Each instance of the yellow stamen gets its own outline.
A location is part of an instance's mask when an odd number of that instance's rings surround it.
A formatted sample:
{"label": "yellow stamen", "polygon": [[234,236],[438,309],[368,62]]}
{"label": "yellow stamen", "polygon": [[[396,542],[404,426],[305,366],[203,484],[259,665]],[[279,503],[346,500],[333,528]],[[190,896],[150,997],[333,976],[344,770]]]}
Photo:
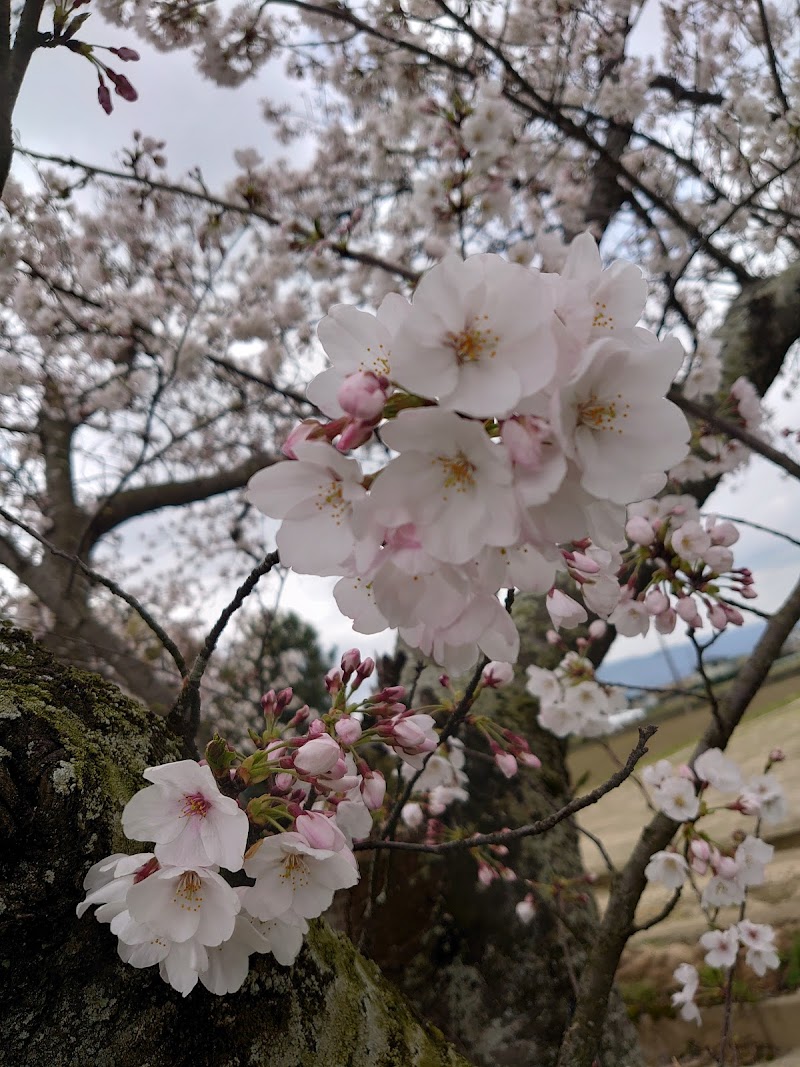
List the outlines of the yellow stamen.
{"label": "yellow stamen", "polygon": [[448,346],[454,350],[459,365],[474,362],[485,356],[491,359],[495,358],[500,337],[488,327],[488,316],[483,314],[482,319],[487,325],[480,325],[474,320],[460,333],[450,332],[445,335],[445,340]]}

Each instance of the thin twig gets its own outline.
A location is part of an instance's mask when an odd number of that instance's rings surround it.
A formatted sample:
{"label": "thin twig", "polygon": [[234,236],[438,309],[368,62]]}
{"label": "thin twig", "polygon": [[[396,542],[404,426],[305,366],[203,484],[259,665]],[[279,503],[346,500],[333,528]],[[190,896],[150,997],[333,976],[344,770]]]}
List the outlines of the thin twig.
{"label": "thin twig", "polygon": [[630,929],[630,936],[650,929],[668,917],[677,905],[682,895],[683,890],[683,886],[679,886],[676,890],[668,902],[654,917],[639,925],[633,925]]}
{"label": "thin twig", "polygon": [[[483,669],[489,661],[485,655],[476,668],[463,696],[449,717],[440,735],[440,742],[445,740],[457,731],[471,708],[478,685],[480,681]],[[384,840],[391,838],[397,827],[403,808],[411,796],[416,783],[424,772],[427,763],[435,751],[425,755],[422,766],[407,782],[403,790],[394,803],[391,811],[384,826],[380,832],[380,837]]]}
{"label": "thin twig", "polygon": [[703,512],[702,515],[713,515],[717,518],[739,525],[743,525],[764,532],[768,533],[785,540],[799,548],[800,548],[800,540],[793,537],[785,533],[758,523],[752,520],[726,515],[715,512]]}
{"label": "thin twig", "polygon": [[189,674],[185,676],[181,692],[167,719],[167,723],[173,731],[183,738],[189,750],[194,748],[200,713],[200,685],[203,675],[219,639],[233,614],[239,609],[262,577],[271,571],[279,562],[279,553],[275,551],[266,556],[251,572],[236,592],[229,604],[224,608],[216,622],[206,637],[202,648],[195,659]]}
{"label": "thin twig", "polygon": [[657,730],[656,726],[649,725],[639,728],[639,740],[622,769],[614,773],[607,781],[583,796],[575,798],[559,810],[533,823],[508,830],[502,830],[435,844],[375,839],[354,843],[353,851],[377,849],[444,854],[497,844],[502,844],[528,837],[541,835],[579,811],[596,803],[604,796],[616,788],[630,776],[639,760],[647,753],[647,742]]}
{"label": "thin twig", "polygon": [[788,456],[768,444],[752,433],[728,419],[722,417],[683,395],[674,385],[667,394],[669,400],[686,413],[705,422],[718,432],[738,440],[750,449],[784,470],[795,478],[800,479],[800,465]]}
{"label": "thin twig", "polygon": [[18,527],[52,553],[78,566],[91,582],[103,586],[130,606],[154,634],[172,658],[182,678],[186,678],[188,671],[187,665],[181,651],[161,626],[144,606],[131,594],[122,589],[117,583],[91,568],[77,556],[60,549],[22,520],[13,516],[0,505],[0,517]]}
{"label": "thin twig", "polygon": [[719,702],[713,687],[712,683],[707,674],[703,658],[703,654],[708,646],[699,644],[695,636],[695,632],[693,628],[689,627],[687,633],[690,641],[695,649],[697,662],[697,668],[703,683],[713,716],[718,726],[721,725]]}

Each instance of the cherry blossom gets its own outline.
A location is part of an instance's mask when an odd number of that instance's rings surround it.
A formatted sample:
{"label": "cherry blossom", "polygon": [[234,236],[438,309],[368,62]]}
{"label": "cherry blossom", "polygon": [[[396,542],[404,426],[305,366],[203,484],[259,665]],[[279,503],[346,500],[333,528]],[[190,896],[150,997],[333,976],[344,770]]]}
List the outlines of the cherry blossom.
{"label": "cherry blossom", "polygon": [[259,840],[249,852],[244,865],[246,874],[257,881],[242,894],[242,904],[249,914],[263,921],[275,919],[295,924],[301,919],[317,917],[330,906],[335,890],[355,885],[358,880],[358,870],[352,853],[346,847],[335,851],[311,847],[300,833],[288,832]]}
{"label": "cherry blossom", "polygon": [[154,784],[138,792],[127,804],[122,815],[123,830],[132,839],[156,841],[155,853],[160,862],[187,867],[208,867],[217,864],[233,871],[240,870],[248,829],[247,818],[234,799],[222,795],[209,768],[189,759],[146,769],[143,776]]}

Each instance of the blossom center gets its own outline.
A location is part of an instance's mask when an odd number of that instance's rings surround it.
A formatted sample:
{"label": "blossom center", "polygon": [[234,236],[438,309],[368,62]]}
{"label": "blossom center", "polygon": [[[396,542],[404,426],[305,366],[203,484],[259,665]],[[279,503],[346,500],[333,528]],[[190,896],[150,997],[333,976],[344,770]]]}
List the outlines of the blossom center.
{"label": "blossom center", "polygon": [[475,320],[467,327],[459,333],[449,332],[445,335],[446,344],[453,349],[459,365],[478,361],[482,356],[486,355],[490,358],[496,358],[499,336],[492,331],[488,325],[488,315],[482,315],[482,321],[487,325],[480,325]]}
{"label": "blossom center", "polygon": [[606,302],[595,301],[595,311],[592,326],[612,330],[614,329],[614,316],[608,314]]}
{"label": "blossom center", "polygon": [[578,404],[578,422],[598,431],[615,431],[619,434],[623,432],[617,425],[618,418],[627,419],[630,406],[627,402],[622,402],[622,393],[617,393],[615,398],[611,399],[599,398],[596,393],[592,392],[588,399]]}
{"label": "blossom center", "polygon": [[455,456],[437,456],[434,462],[440,464],[444,475],[443,489],[454,489],[458,492],[464,492],[476,485],[474,474],[477,468],[467,457],[461,449]]}
{"label": "blossom center", "polygon": [[306,886],[310,883],[310,879],[309,868],[302,855],[295,853],[290,853],[285,856],[283,866],[283,870],[280,876],[281,880],[290,882],[293,891]]}
{"label": "blossom center", "polygon": [[199,911],[203,900],[201,893],[202,885],[199,875],[194,871],[185,871],[178,880],[173,903],[178,904],[181,909],[195,912]]}
{"label": "blossom center", "polygon": [[202,793],[198,792],[193,794],[184,794],[185,805],[182,814],[183,817],[193,817],[198,816],[204,819],[212,805]]}
{"label": "blossom center", "polygon": [[328,509],[333,511],[337,525],[341,524],[341,518],[347,507],[343,494],[341,481],[334,478],[331,482],[320,487],[316,504],[317,510],[321,511]]}
{"label": "blossom center", "polygon": [[374,352],[372,346],[367,346],[366,350],[371,360],[371,364],[363,360],[359,362],[359,369],[364,372],[371,371],[378,376],[390,377],[391,369],[389,354],[385,350],[383,343],[377,345],[377,352]]}

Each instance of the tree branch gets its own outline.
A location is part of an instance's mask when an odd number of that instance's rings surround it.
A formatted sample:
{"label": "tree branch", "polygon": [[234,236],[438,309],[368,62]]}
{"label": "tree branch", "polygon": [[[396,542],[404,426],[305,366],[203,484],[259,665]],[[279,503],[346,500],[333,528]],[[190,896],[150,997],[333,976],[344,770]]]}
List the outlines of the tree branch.
{"label": "tree branch", "polygon": [[647,752],[647,742],[657,730],[656,726],[649,725],[639,728],[639,739],[623,768],[616,772],[604,783],[585,795],[575,798],[562,808],[533,823],[512,829],[474,835],[470,837],[434,844],[378,839],[370,839],[354,843],[352,851],[361,851],[379,849],[445,854],[485,846],[504,844],[524,838],[543,834],[579,811],[598,802],[601,798],[624,782],[632,773],[637,763]]}
{"label": "tree branch", "polygon": [[2,192],[9,173],[13,154],[12,123],[13,112],[22,83],[30,61],[38,42],[38,26],[45,0],[25,0],[12,48],[10,42],[10,2],[3,0],[0,4],[0,192]]}
{"label": "tree branch", "polygon": [[181,506],[235,490],[244,486],[255,473],[277,461],[278,457],[271,453],[257,453],[228,470],[187,480],[142,486],[123,491],[116,496],[94,517],[87,535],[89,544],[93,544],[108,532],[133,518],[165,508]]}
{"label": "tree branch", "polygon": [[272,570],[279,562],[279,556],[277,550],[269,555],[252,570],[223,611],[207,636],[201,650],[195,659],[190,672],[185,675],[181,692],[166,720],[171,729],[182,738],[187,749],[194,749],[200,714],[200,683],[208,663],[219,639],[231,617],[239,609],[261,578]]}
{"label": "tree branch", "polygon": [[[155,635],[174,661],[182,678],[188,673],[183,655],[166,632],[143,605],[131,594],[122,589],[117,583],[94,570],[76,555],[62,550],[41,535],[20,519],[13,516],[0,505],[0,516],[10,523],[17,526],[45,547],[49,552],[78,566],[91,582],[103,586],[130,606]],[[2,562],[2,554],[3,542],[0,542],[0,562]]]}
{"label": "tree branch", "polygon": [[[627,863],[617,879],[613,880],[608,904],[589,959],[582,975],[578,999],[572,1023],[562,1044],[557,1067],[590,1067],[597,1053],[609,995],[619,961],[634,922],[636,908],[646,885],[644,871],[653,853],[665,849],[674,836],[678,823],[659,812],[643,830]],[[691,762],[707,749],[716,747],[724,750],[752,700],[764,682],[772,663],[800,617],[800,581],[775,615],[774,615],[748,661],[739,673],[729,693],[720,703],[719,717],[711,721],[694,751]]]}
{"label": "tree branch", "polygon": [[795,478],[800,479],[800,465],[785,454],[774,448],[757,436],[741,427],[732,421],[717,415],[711,410],[691,399],[685,397],[679,389],[672,387],[668,393],[668,399],[686,413],[706,423],[718,432],[743,443],[752,451],[757,453],[783,469]]}

